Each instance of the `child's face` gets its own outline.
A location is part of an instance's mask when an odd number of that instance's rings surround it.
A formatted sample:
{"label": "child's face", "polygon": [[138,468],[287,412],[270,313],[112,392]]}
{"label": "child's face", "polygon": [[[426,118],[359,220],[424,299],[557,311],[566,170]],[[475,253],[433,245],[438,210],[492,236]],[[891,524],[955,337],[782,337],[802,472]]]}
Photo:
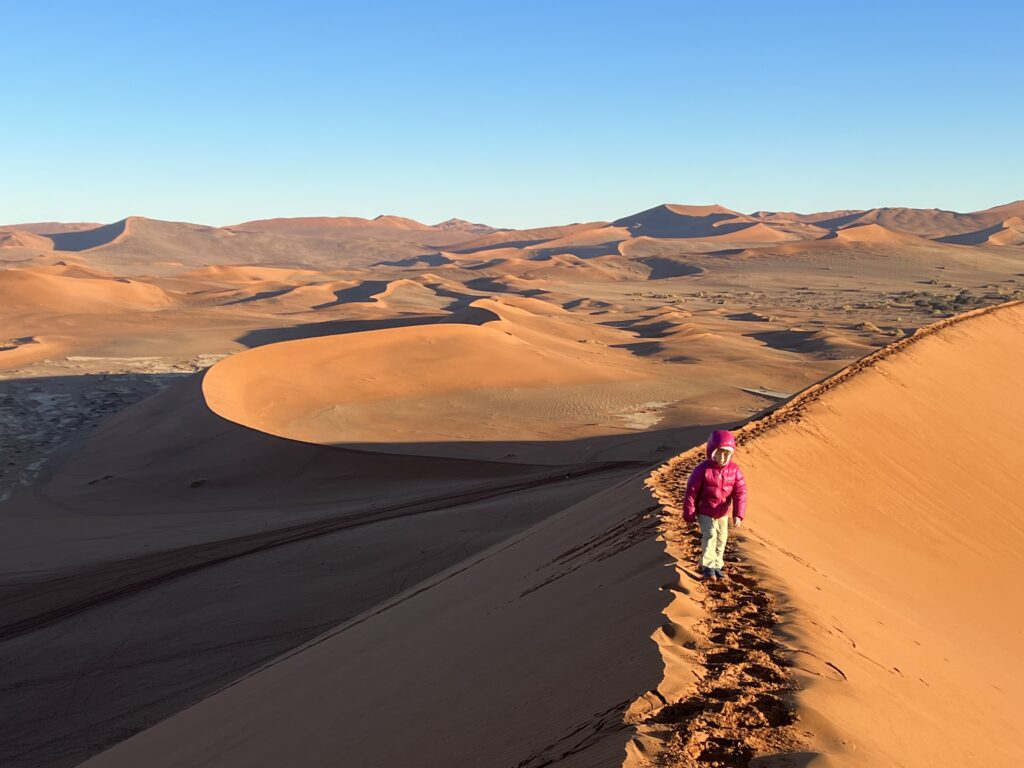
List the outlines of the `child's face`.
{"label": "child's face", "polygon": [[719,465],[724,466],[729,463],[731,457],[734,449],[728,448],[718,448],[713,451],[712,456],[713,461]]}

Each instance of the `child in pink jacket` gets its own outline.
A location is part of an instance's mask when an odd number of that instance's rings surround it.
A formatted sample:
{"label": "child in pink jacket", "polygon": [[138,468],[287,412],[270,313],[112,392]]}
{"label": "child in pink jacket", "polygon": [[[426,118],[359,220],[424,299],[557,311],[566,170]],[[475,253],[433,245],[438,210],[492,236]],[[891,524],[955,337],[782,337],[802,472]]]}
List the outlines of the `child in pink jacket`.
{"label": "child in pink jacket", "polygon": [[684,521],[691,523],[697,519],[702,533],[701,556],[701,571],[705,578],[722,579],[723,558],[728,536],[729,507],[731,502],[734,526],[739,527],[744,519],[746,500],[746,486],[742,470],[731,460],[737,446],[733,436],[728,430],[717,430],[711,433],[707,445],[707,458],[694,469],[688,481],[683,504]]}

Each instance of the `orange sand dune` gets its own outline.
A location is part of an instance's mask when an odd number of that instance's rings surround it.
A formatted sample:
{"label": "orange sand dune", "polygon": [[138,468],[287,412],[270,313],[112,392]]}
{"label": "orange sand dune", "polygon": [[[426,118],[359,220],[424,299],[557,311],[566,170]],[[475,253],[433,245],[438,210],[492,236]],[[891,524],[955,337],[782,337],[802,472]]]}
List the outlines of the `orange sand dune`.
{"label": "orange sand dune", "polygon": [[686,206],[665,204],[613,221],[613,226],[626,228],[635,236],[646,236],[662,238],[693,238],[710,237],[749,227],[756,223],[755,219],[717,205],[705,206]]}
{"label": "orange sand dune", "polygon": [[[794,221],[810,224],[832,231],[846,227],[870,224],[877,224],[889,230],[935,239],[944,242],[958,242],[954,238],[995,226],[1008,217],[1024,215],[1024,200],[984,210],[967,213],[962,213],[937,209],[919,209],[898,207],[863,210],[844,210],[807,214],[766,212],[760,211],[752,215],[764,221],[782,223],[788,221]],[[966,242],[962,244],[978,244],[973,242]]]}
{"label": "orange sand dune", "polygon": [[146,221],[140,217],[129,217],[117,222],[85,230],[75,230],[55,233],[50,236],[55,249],[63,251],[81,251],[88,250],[119,241],[128,235],[138,221]]}
{"label": "orange sand dune", "polygon": [[939,238],[938,242],[963,245],[986,245],[1009,246],[1024,245],[1024,219],[1020,216],[1012,216],[996,224],[973,232]]}
{"label": "orange sand dune", "polygon": [[207,266],[189,270],[174,276],[183,279],[230,283],[242,283],[262,281],[279,281],[283,282],[296,279],[304,279],[322,274],[313,270],[258,266],[247,264],[241,265],[223,265]]}
{"label": "orange sand dune", "polygon": [[1,270],[0,275],[0,311],[25,313],[36,312],[87,313],[108,312],[114,309],[149,310],[164,309],[174,304],[174,298],[157,286],[124,278],[110,279],[75,277],[24,270]]}
{"label": "orange sand dune", "polygon": [[[636,493],[643,474],[592,497],[387,601],[86,763],[89,768],[147,765],[157,768],[218,762],[262,768],[284,764],[386,766],[628,765],[649,767],[664,750],[665,763],[743,765],[758,754],[788,752],[758,765],[808,765],[815,755],[830,766],[1017,765],[1024,757],[1015,729],[1023,683],[1016,639],[1022,629],[1017,580],[1024,544],[1017,502],[1019,410],[1008,411],[1024,368],[1006,364],[1005,350],[1024,337],[1024,307],[1019,303],[952,323],[853,366],[763,420],[740,430],[740,455],[752,494],[748,526],[732,538],[743,561],[728,564],[738,581],[710,589],[696,579],[689,559],[665,572],[649,503]],[[671,500],[686,474],[671,471],[704,455],[699,447],[656,474],[658,497]],[[781,680],[791,673],[799,683],[795,726]],[[683,535],[665,519],[669,550],[677,555],[694,534]],[[691,696],[725,672],[735,676],[715,695]],[[782,621],[773,641],[765,641],[764,615]],[[966,513],[986,509],[1000,537]],[[672,743],[687,749],[691,762],[672,756]],[[972,563],[987,551],[985,569]]]}
{"label": "orange sand dune", "polygon": [[992,210],[965,214],[937,209],[919,209],[897,207],[893,208],[879,208],[815,222],[819,226],[834,229],[841,227],[869,224],[876,224],[888,229],[928,238],[935,238],[968,232],[990,225],[1005,217]]}
{"label": "orange sand dune", "polygon": [[65,277],[80,278],[110,279],[117,280],[117,276],[109,272],[90,266],[87,262],[80,260],[71,261],[63,259],[50,264],[23,268],[23,271],[45,274],[57,275]]}
{"label": "orange sand dune", "polygon": [[574,231],[560,237],[527,247],[530,248],[557,249],[570,249],[574,247],[583,247],[615,243],[631,237],[628,229],[620,227],[612,227],[608,226]]}
{"label": "orange sand dune", "polygon": [[329,240],[357,240],[362,238],[387,241],[406,241],[437,246],[460,243],[493,230],[489,227],[456,221],[443,222],[441,226],[430,226],[408,218],[390,215],[382,215],[372,219],[353,217],[311,217],[281,218],[250,221],[228,227],[229,231],[293,237],[297,236]]}
{"label": "orange sand dune", "polygon": [[25,364],[57,355],[65,348],[66,339],[56,336],[41,336],[26,337],[5,341],[0,338],[0,369],[12,368],[25,365]]}
{"label": "orange sand dune", "polygon": [[[271,344],[234,355],[214,365],[204,378],[203,391],[210,408],[225,419],[271,434],[307,442],[331,444],[390,444],[493,439],[497,435],[508,436],[507,420],[487,417],[490,408],[518,409],[531,395],[561,399],[572,397],[572,387],[636,381],[643,377],[621,365],[598,365],[582,356],[570,357],[557,340],[550,340],[527,322],[513,334],[508,328],[508,315],[536,317],[529,311],[483,299],[472,305],[480,309],[500,308],[505,318],[482,326],[455,324],[404,327]],[[549,431],[544,409],[534,401],[535,413],[517,411],[517,437],[539,439]],[[540,301],[546,313],[563,312]]]}
{"label": "orange sand dune", "polygon": [[372,228],[410,230],[429,230],[429,226],[408,218],[388,215],[383,215],[370,219],[355,217],[310,217],[280,218],[249,221],[227,227],[234,230],[284,232],[294,234],[322,233],[324,230],[357,228]]}
{"label": "orange sand dune", "polygon": [[865,211],[854,209],[847,209],[805,214],[793,212],[758,211],[751,214],[752,217],[767,221],[784,223],[789,222],[795,222],[809,224],[814,224],[818,222],[857,216]]}
{"label": "orange sand dune", "polygon": [[[752,575],[759,575],[780,610],[779,645],[762,664],[790,666],[795,676],[798,723],[788,734],[810,752],[825,752],[829,766],[1020,765],[1024,759],[1024,744],[1015,736],[1024,707],[1024,674],[1018,641],[1024,629],[1020,575],[1024,562],[1024,539],[1018,481],[1024,471],[1020,437],[1024,428],[1024,411],[1018,405],[1024,358],[1006,355],[1024,341],[1024,303],[1018,302],[941,322],[846,369],[767,418],[740,429],[738,456],[752,494],[747,531],[738,535],[743,554],[758,566],[729,565],[747,581],[729,590],[747,590]],[[705,689],[694,683],[693,669],[707,668],[709,658],[727,655],[703,638],[693,619],[729,600],[729,592],[706,592],[696,584],[690,535],[680,532],[675,510],[690,467],[704,456],[697,448],[664,466],[653,476],[654,491],[671,509],[666,529],[685,589],[666,611],[677,630],[659,636],[667,666],[661,691],[670,708]],[[744,706],[757,718],[783,712],[784,693],[748,702],[741,696],[705,727],[704,738],[726,738],[733,754],[753,754],[771,732],[741,719]],[[641,728],[628,766],[649,765],[654,752],[692,748],[696,743],[683,729],[681,746],[668,745],[656,711]],[[755,660],[740,637],[736,644],[744,653],[734,665],[742,678],[742,659]],[[755,628],[752,622],[732,621],[734,633]],[[773,722],[781,732],[790,720],[780,715]],[[690,713],[702,719],[699,704]]]}
{"label": "orange sand dune", "polygon": [[0,248],[21,248],[47,251],[53,249],[53,242],[50,238],[36,234],[26,230],[12,229],[0,229]]}
{"label": "orange sand dune", "polygon": [[835,232],[835,238],[841,241],[853,242],[884,243],[911,245],[931,245],[927,239],[903,232],[898,232],[876,223],[868,223],[866,224],[857,224],[842,228]]}
{"label": "orange sand dune", "polygon": [[847,358],[861,356],[871,351],[872,347],[852,340],[841,334],[828,330],[807,330],[792,328],[784,330],[756,332],[749,335],[772,347],[796,352],[813,354],[830,358]]}
{"label": "orange sand dune", "polygon": [[594,229],[601,229],[607,226],[607,222],[590,222],[560,226],[540,228],[525,230],[502,230],[477,238],[460,243],[456,250],[460,253],[468,252],[507,245],[523,246],[541,243]]}
{"label": "orange sand dune", "polygon": [[29,232],[40,235],[48,235],[56,233],[71,232],[94,229],[103,225],[99,223],[69,222],[33,222],[0,226],[0,229],[15,229]]}
{"label": "orange sand dune", "polygon": [[51,235],[56,251],[86,251],[94,264],[126,274],[173,275],[192,268],[244,264],[296,269],[351,269],[388,259],[421,255],[425,247],[449,243],[464,239],[459,233],[398,228],[394,226],[352,227],[299,236],[292,232],[234,230],[179,222],[163,221],[134,216],[118,222],[92,230]]}
{"label": "orange sand dune", "polygon": [[[571,253],[554,253],[541,258],[523,258],[518,255],[504,255],[473,266],[474,269],[498,275],[517,275],[546,280],[614,281],[639,276],[621,271],[599,259],[584,259]],[[531,252],[508,249],[501,249],[502,254],[522,254]],[[489,250],[479,255],[491,256],[493,252]]]}
{"label": "orange sand dune", "polygon": [[716,240],[725,241],[754,242],[776,242],[802,239],[801,235],[791,231],[787,231],[781,228],[762,223],[757,223],[745,228],[728,230],[719,235],[713,235]]}

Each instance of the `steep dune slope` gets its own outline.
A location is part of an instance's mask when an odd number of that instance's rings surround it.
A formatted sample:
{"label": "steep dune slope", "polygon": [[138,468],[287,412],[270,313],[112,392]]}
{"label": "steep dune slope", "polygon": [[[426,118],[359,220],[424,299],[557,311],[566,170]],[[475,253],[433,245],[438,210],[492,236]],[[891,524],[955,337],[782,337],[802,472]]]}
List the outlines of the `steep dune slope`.
{"label": "steep dune slope", "polygon": [[621,715],[636,689],[655,685],[661,668],[649,638],[666,598],[657,590],[667,577],[663,547],[654,539],[651,500],[643,492],[642,473],[386,601],[214,696],[86,763],[89,767],[146,765],[154,768],[209,765],[284,766],[475,766],[618,766],[628,735]]}
{"label": "steep dune slope", "polygon": [[[943,321],[844,370],[769,417],[740,430],[740,460],[752,493],[748,530],[738,536],[744,558],[754,562],[780,606],[781,631],[768,649],[779,663],[792,665],[797,683],[798,730],[812,734],[805,748],[828,754],[828,765],[872,766],[1017,765],[1024,759],[1024,747],[1012,734],[1023,715],[1024,673],[1019,662],[1019,639],[1024,631],[1019,573],[1024,564],[1024,513],[1018,492],[1024,464],[1019,439],[1024,427],[1019,391],[1024,362],[1006,353],[1024,341],[1024,304],[1019,302]],[[685,657],[688,665],[671,664],[662,686],[680,702],[695,691],[688,668],[702,665],[716,675],[709,660],[730,651],[697,644],[695,652],[676,647],[665,659]],[[677,505],[690,467],[703,456],[699,448],[672,461],[653,476],[655,491],[671,508]],[[691,726],[711,704],[704,703],[671,729],[648,727],[648,735],[661,737],[668,754],[699,754]],[[729,726],[711,736],[729,740],[733,756],[751,754],[766,724],[721,716],[717,720]],[[685,575],[694,571],[690,533],[679,531],[675,514],[667,520],[667,532]],[[738,650],[737,667],[754,652],[742,633],[756,628],[754,612],[718,637]],[[734,564],[735,580],[727,591],[704,596],[703,609],[724,614],[729,593],[751,583]],[[669,615],[692,615],[699,610],[683,595]],[[728,710],[738,714],[742,696]],[[636,753],[630,764],[646,764]]]}

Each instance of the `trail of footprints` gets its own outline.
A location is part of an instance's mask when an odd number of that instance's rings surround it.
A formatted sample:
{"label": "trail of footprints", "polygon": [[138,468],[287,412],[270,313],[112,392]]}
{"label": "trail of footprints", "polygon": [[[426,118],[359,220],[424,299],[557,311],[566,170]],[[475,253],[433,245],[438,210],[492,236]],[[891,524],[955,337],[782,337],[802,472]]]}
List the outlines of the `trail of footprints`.
{"label": "trail of footprints", "polygon": [[[773,637],[778,618],[772,597],[760,588],[753,569],[745,563],[735,539],[728,547],[724,580],[706,582],[702,602],[706,617],[693,628],[703,641],[684,643],[695,655],[700,679],[695,693],[682,701],[668,703],[648,718],[641,730],[658,737],[665,747],[656,764],[689,768],[746,768],[754,756],[798,752],[802,746],[793,699],[795,685],[788,671],[782,645]],[[676,558],[696,571],[700,550],[700,535],[695,526],[684,524],[674,505],[668,504],[662,530]],[[676,496],[682,491],[691,461],[673,468],[672,474],[683,473],[682,487],[676,477],[659,477],[654,491],[660,497]]]}

